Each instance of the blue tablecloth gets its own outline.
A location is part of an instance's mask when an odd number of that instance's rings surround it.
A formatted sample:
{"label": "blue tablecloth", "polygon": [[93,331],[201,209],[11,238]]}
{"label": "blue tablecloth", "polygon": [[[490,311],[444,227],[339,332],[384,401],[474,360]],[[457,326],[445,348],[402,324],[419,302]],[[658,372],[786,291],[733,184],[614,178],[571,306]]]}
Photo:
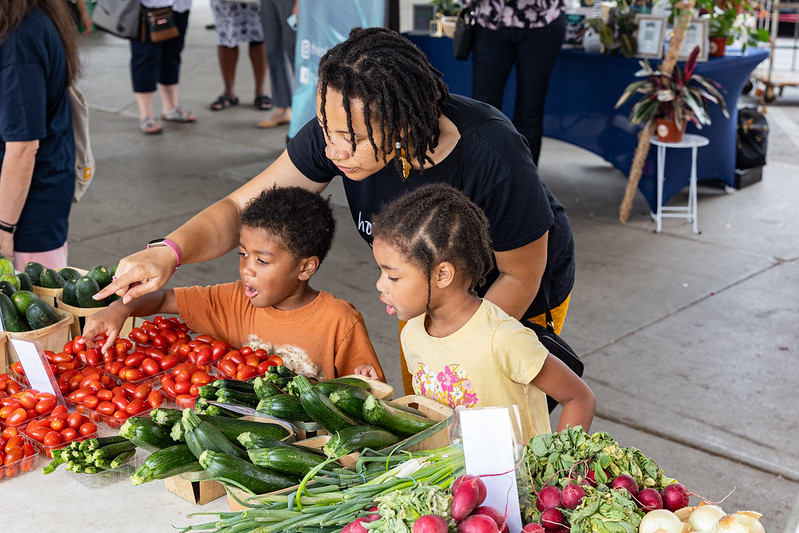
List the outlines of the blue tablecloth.
{"label": "blue tablecloth", "polygon": [[[637,142],[638,128],[627,124],[632,101],[617,110],[613,107],[626,86],[635,79],[634,75],[640,68],[638,59],[590,54],[578,49],[563,49],[556,63],[550,83],[544,116],[544,135],[582,147],[600,156],[628,176]],[[709,146],[699,149],[697,171],[699,180],[718,180],[733,187],[735,183],[736,121],[739,96],[753,69],[768,57],[767,50],[748,48],[745,53],[728,49],[726,56],[698,64],[696,72],[721,84],[730,113],[730,118],[725,118],[716,104],[710,105],[711,125],[698,130],[691,124],[686,131],[706,136],[710,141]],[[424,35],[407,34],[427,55],[432,64],[441,71],[452,93],[471,96],[471,61],[458,61],[453,58],[451,39],[434,38]],[[690,174],[690,153],[675,152],[668,157],[663,196],[664,202],[688,185]],[[654,211],[656,207],[655,153],[652,149],[647,159],[638,188]],[[512,117],[516,77],[512,74],[505,92],[503,112]]]}

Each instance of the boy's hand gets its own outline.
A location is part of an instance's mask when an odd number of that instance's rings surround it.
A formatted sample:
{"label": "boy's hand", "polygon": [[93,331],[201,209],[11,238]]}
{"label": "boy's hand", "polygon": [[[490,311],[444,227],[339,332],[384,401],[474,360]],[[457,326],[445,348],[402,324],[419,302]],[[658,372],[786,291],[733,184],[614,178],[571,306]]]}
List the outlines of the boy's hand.
{"label": "boy's hand", "polygon": [[373,379],[379,379],[379,376],[375,368],[372,364],[362,364],[356,367],[354,371],[355,374],[363,375]]}
{"label": "boy's hand", "polygon": [[120,331],[125,321],[129,316],[122,305],[114,305],[118,302],[114,302],[105,309],[87,317],[85,325],[82,334],[88,348],[92,348],[96,347],[96,339],[103,334],[107,335],[107,339],[100,351],[104,354],[113,347]]}

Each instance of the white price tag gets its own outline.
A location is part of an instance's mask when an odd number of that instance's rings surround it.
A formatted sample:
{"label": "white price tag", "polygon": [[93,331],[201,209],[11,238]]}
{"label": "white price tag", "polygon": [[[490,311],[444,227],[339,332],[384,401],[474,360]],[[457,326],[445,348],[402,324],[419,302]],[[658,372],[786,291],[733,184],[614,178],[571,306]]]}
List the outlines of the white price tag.
{"label": "white price tag", "polygon": [[[487,496],[484,504],[495,508],[502,514],[507,514],[507,524],[511,532],[519,532],[522,526],[516,479],[514,452],[514,427],[518,426],[518,422],[514,425],[511,418],[511,411],[506,407],[492,407],[490,408],[466,409],[457,411],[460,421],[466,473],[472,475],[479,475],[486,486]],[[512,411],[518,417],[517,410]]]}
{"label": "white price tag", "polygon": [[34,342],[18,339],[8,338],[12,345],[23,368],[31,389],[37,390],[41,392],[49,392],[54,394],[58,398],[62,399],[59,389],[56,385],[56,380],[39,344]]}

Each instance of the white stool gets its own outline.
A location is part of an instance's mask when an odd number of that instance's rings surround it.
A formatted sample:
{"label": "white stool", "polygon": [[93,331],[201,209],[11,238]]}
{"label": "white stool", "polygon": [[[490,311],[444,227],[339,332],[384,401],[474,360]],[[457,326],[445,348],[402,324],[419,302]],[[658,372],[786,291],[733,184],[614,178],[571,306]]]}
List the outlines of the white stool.
{"label": "white stool", "polygon": [[[656,232],[660,233],[662,225],[662,218],[685,218],[693,222],[693,233],[699,233],[698,224],[697,191],[697,154],[698,148],[709,144],[709,140],[705,137],[693,134],[685,134],[681,142],[663,142],[654,137],[649,141],[657,147],[657,212],[652,214],[656,222]],[[666,148],[690,148],[692,152],[691,172],[689,186],[689,197],[687,206],[662,206],[665,163],[666,163]]]}

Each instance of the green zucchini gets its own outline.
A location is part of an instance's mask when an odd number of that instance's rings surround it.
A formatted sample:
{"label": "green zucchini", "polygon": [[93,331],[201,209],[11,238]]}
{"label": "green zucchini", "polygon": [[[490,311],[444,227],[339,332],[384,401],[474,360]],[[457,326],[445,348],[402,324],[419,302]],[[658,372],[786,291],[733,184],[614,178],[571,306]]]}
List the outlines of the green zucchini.
{"label": "green zucchini", "polygon": [[223,453],[207,450],[202,453],[199,459],[200,464],[210,477],[225,484],[232,485],[254,494],[263,494],[289,487],[298,483],[299,478],[276,472],[270,469],[261,467],[251,463],[247,460]]}
{"label": "green zucchini", "polygon": [[346,414],[334,405],[328,397],[319,390],[312,386],[308,379],[303,376],[296,376],[293,381],[299,392],[302,406],[305,411],[311,419],[319,424],[331,433],[338,431],[347,427],[358,425],[358,422]]}
{"label": "green zucchini", "polygon": [[42,272],[40,278],[40,285],[45,288],[55,289],[63,287],[65,280],[57,270],[51,269],[45,267]]}
{"label": "green zucchini", "polygon": [[150,413],[151,419],[157,424],[166,428],[171,428],[175,423],[180,421],[182,417],[182,410],[172,408],[156,407]]}
{"label": "green zucchini", "polygon": [[241,392],[255,393],[254,381],[246,381],[224,378],[226,379],[218,379],[213,381],[206,386],[217,389],[225,388],[226,389],[237,390]]}
{"label": "green zucchini", "polygon": [[328,395],[341,385],[347,385],[360,388],[369,391],[371,386],[365,381],[361,379],[352,377],[341,377],[321,381],[314,386],[320,390],[326,395]]}
{"label": "green zucchini", "polygon": [[277,394],[283,394],[283,391],[272,382],[260,376],[253,381],[254,391],[259,398],[260,399],[264,399]]}
{"label": "green zucchini", "polygon": [[199,471],[203,469],[197,459],[186,444],[178,444],[154,452],[148,457],[141,466],[134,471],[130,478],[133,485],[137,485],[158,479],[163,479],[186,472]]}
{"label": "green zucchini", "polygon": [[198,414],[187,408],[182,413],[182,422],[186,443],[194,455],[199,459],[202,453],[208,450],[227,454],[242,458],[247,458],[246,452],[229,439],[216,427],[209,422],[202,420]]}
{"label": "green zucchini", "polygon": [[256,410],[259,412],[282,419],[302,421],[310,421],[312,420],[304,410],[301,401],[299,397],[287,394],[279,394],[260,400],[257,405]]}
{"label": "green zucchini", "polygon": [[377,450],[385,448],[400,441],[400,438],[386,430],[369,426],[351,426],[336,432],[323,447],[324,452],[328,457],[333,458],[340,457],[355,451],[360,451],[366,448]]}
{"label": "green zucchini", "polygon": [[30,329],[25,318],[19,312],[9,296],[4,293],[0,292],[0,314],[2,314],[3,323],[7,331],[14,332],[22,332],[27,331]]}
{"label": "green zucchini", "polygon": [[131,442],[124,437],[116,435],[118,436],[97,437],[84,440],[79,442],[78,449],[81,451],[92,451],[108,445],[115,444],[122,442]]}
{"label": "green zucchini", "polygon": [[79,307],[76,291],[76,282],[71,280],[66,280],[61,294],[61,301],[65,304],[74,307]]}
{"label": "green zucchini", "polygon": [[65,281],[76,281],[82,276],[76,269],[69,267],[64,267],[59,270],[59,273]]}
{"label": "green zucchini", "polygon": [[328,396],[335,406],[351,416],[361,419],[363,418],[362,409],[363,405],[367,398],[371,395],[369,391],[363,388],[339,384]]}
{"label": "green zucchini", "polygon": [[78,303],[80,308],[90,308],[103,307],[107,304],[103,301],[94,300],[92,296],[98,292],[99,292],[100,288],[96,280],[88,276],[81,276],[75,283],[75,290]]}
{"label": "green zucchini", "polygon": [[239,419],[226,416],[198,415],[200,419],[209,422],[219,429],[230,441],[236,442],[239,434],[249,431],[256,434],[266,435],[279,440],[288,436],[289,432],[286,428],[278,424]]}
{"label": "green zucchini", "polygon": [[234,389],[222,388],[218,388],[215,393],[217,401],[227,403],[233,403],[247,406],[255,408],[258,404],[259,398],[255,393],[242,392]]}
{"label": "green zucchini", "polygon": [[134,450],[123,452],[118,455],[111,460],[110,464],[110,468],[116,468],[126,463],[132,459],[136,453],[135,448]]}
{"label": "green zucchini", "polygon": [[128,440],[128,441],[111,444],[93,450],[90,460],[95,461],[99,458],[113,458],[120,454],[131,450],[135,450],[136,446],[133,442]]}
{"label": "green zucchini", "polygon": [[238,441],[245,449],[264,448],[285,447],[292,446],[284,442],[265,435],[260,435],[249,432],[244,432],[238,436]]}
{"label": "green zucchini", "polygon": [[24,290],[33,291],[33,284],[31,278],[29,274],[25,272],[21,272],[16,275],[20,285],[19,290]]}
{"label": "green zucchini", "polygon": [[169,430],[162,427],[155,423],[151,418],[143,417],[129,417],[120,428],[119,435],[125,437],[139,447],[149,451],[153,451],[173,446],[176,443],[170,435]]}
{"label": "green zucchini", "polygon": [[33,330],[47,327],[56,323],[60,320],[59,316],[51,305],[40,299],[37,301],[32,301],[28,306],[25,313],[26,320]]}
{"label": "green zucchini", "polygon": [[326,457],[295,447],[288,447],[262,448],[248,449],[248,455],[251,461],[256,465],[271,469],[288,475],[299,476],[304,476],[320,464],[326,461]]}
{"label": "green zucchini", "polygon": [[41,264],[37,262],[27,262],[24,267],[24,272],[26,272],[34,285],[40,286],[40,281],[42,272],[45,267]]}
{"label": "green zucchini", "polygon": [[388,402],[378,399],[371,394],[364,403],[362,411],[364,419],[369,423],[387,430],[404,437],[408,437],[416,434],[436,424],[434,420],[424,417],[412,414],[392,406]]}

